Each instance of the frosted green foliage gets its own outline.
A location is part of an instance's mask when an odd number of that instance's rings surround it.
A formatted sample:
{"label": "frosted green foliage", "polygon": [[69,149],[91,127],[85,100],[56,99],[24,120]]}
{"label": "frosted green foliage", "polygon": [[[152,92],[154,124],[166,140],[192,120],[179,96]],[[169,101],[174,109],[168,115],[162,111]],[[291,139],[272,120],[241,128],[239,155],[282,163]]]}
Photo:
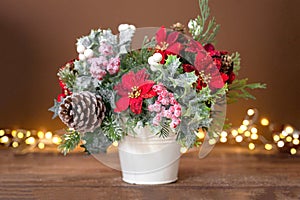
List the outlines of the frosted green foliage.
{"label": "frosted green foliage", "polygon": [[70,130],[65,130],[68,132],[62,136],[62,142],[58,147],[63,154],[65,155],[77,147],[79,143],[81,138],[80,137],[80,133],[76,131]]}
{"label": "frosted green foliage", "polygon": [[179,104],[181,105],[182,111],[181,123],[177,129],[178,135],[178,139],[182,145],[188,147],[192,147],[195,143],[197,138],[195,133],[199,128],[208,127],[211,125],[212,120],[211,115],[211,106],[214,106],[215,100],[225,94],[227,88],[225,87],[213,93],[212,92],[209,87],[205,87],[198,91],[192,85],[197,81],[198,77],[194,72],[186,73],[183,74],[179,73],[181,64],[179,60],[176,56],[169,55],[166,61],[166,64],[160,68],[159,67],[160,74],[157,81],[163,83],[167,88],[173,92]]}
{"label": "frosted green foliage", "polygon": [[88,132],[83,135],[81,139],[83,140],[83,146],[86,150],[88,152],[92,154],[104,152],[102,153],[105,153],[107,149],[112,143],[105,135],[100,128],[99,128],[92,132]]}
{"label": "frosted green foliage", "polygon": [[194,40],[198,41],[203,45],[207,44],[208,43],[213,43],[215,39],[215,37],[220,27],[220,25],[216,24],[215,18],[210,18],[210,9],[208,5],[208,0],[199,0],[200,15],[198,15],[195,19],[191,19],[188,24],[189,31],[193,37]]}
{"label": "frosted green foliage", "polygon": [[131,43],[132,38],[135,32],[135,30],[130,28],[129,28],[125,30],[124,30],[119,33],[119,45],[120,51],[119,49],[119,54],[124,54],[128,52],[129,52],[129,50]]}
{"label": "frosted green foliage", "polygon": [[112,113],[109,113],[104,119],[102,123],[101,128],[106,137],[109,138],[110,141],[119,141],[125,134],[123,129],[122,128],[116,115]]}
{"label": "frosted green foliage", "polygon": [[96,92],[96,88],[98,85],[98,80],[93,78],[94,77],[86,76],[78,76],[73,87],[73,92],[88,91],[95,93]]}

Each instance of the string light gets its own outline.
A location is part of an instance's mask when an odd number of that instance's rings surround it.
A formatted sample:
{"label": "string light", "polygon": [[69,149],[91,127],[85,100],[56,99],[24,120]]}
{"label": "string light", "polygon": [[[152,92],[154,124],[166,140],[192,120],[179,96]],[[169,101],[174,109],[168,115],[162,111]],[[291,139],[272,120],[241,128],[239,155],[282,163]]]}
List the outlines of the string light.
{"label": "string light", "polygon": [[243,120],[242,124],[246,126],[248,126],[250,124],[249,120]]}
{"label": "string light", "polygon": [[266,118],[262,118],[260,122],[262,126],[268,126],[269,124],[269,120]]}
{"label": "string light", "polygon": [[250,136],[252,140],[257,140],[258,138],[258,134],[254,133],[252,134],[250,135],[252,136]]}
{"label": "string light", "polygon": [[188,149],[186,147],[182,147],[181,146],[180,151],[182,154],[187,152]]}
{"label": "string light", "polygon": [[290,151],[291,154],[293,155],[297,153],[297,150],[295,148],[291,148]]}
{"label": "string light", "polygon": [[235,140],[237,140],[235,141],[239,143],[243,141],[243,137],[241,135],[237,135],[239,136],[236,136]]}
{"label": "string light", "polygon": [[248,116],[253,116],[255,112],[253,109],[248,109],[247,112]]}
{"label": "string light", "polygon": [[45,148],[45,144],[43,143],[39,143],[38,146],[39,149],[44,149]]}
{"label": "string light", "polygon": [[221,137],[220,140],[221,143],[226,143],[227,142],[227,138],[225,137]]}
{"label": "string light", "polygon": [[234,129],[231,131],[232,136],[235,137],[238,135],[238,131]]}
{"label": "string light", "polygon": [[15,141],[12,143],[12,147],[15,148],[17,148],[19,145],[19,143]]}
{"label": "string light", "polygon": [[274,135],[273,138],[274,141],[277,142],[281,139],[280,138],[278,135]]}
{"label": "string light", "polygon": [[0,143],[4,143],[5,144],[9,142],[9,140],[8,136],[4,136],[0,138]]}
{"label": "string light", "polygon": [[51,139],[53,134],[51,133],[53,132],[46,132],[45,135],[46,140],[47,139]]}
{"label": "string light", "polygon": [[118,147],[118,141],[114,141],[112,144],[113,146]]}
{"label": "string light", "polygon": [[288,134],[292,134],[294,131],[293,127],[289,126],[286,126],[285,128],[285,132]]}
{"label": "string light", "polygon": [[196,133],[197,137],[200,139],[204,139],[205,135],[204,131],[201,129],[199,129]]}
{"label": "string light", "polygon": [[18,138],[20,139],[24,138],[24,133],[22,132],[18,132],[17,135]]}
{"label": "string light", "polygon": [[250,150],[254,150],[255,148],[255,144],[253,143],[249,143],[248,147]]}
{"label": "string light", "polygon": [[244,133],[245,137],[250,137],[251,136],[251,132],[249,131],[245,131]]}
{"label": "string light", "polygon": [[270,144],[265,144],[265,149],[269,151],[272,150],[273,146]]}
{"label": "string light", "polygon": [[4,130],[0,130],[0,137],[4,135],[5,133],[5,131]]}
{"label": "string light", "polygon": [[[259,119],[259,124],[255,123],[258,118],[258,111],[255,109],[248,109],[247,114],[241,124],[238,128],[234,128],[229,132],[232,134],[226,135],[221,133],[219,141],[222,143],[231,143],[233,141],[242,145],[248,145],[248,150],[253,150],[259,146],[263,146],[265,150],[270,151],[274,149],[274,146],[277,146],[279,151],[284,152],[289,152],[292,154],[297,154],[297,148],[300,148],[300,132],[296,130],[290,125],[282,126],[277,126],[270,122],[270,120],[265,117]],[[269,140],[259,133],[268,130],[263,127],[268,127],[269,131],[271,131],[272,137],[272,141]]]}
{"label": "string light", "polygon": [[284,145],[285,144],[284,141],[281,140],[277,142],[277,146],[280,148],[282,148]]}
{"label": "string light", "polygon": [[44,132],[42,131],[38,131],[37,135],[39,139],[40,137],[40,139],[44,138]]}

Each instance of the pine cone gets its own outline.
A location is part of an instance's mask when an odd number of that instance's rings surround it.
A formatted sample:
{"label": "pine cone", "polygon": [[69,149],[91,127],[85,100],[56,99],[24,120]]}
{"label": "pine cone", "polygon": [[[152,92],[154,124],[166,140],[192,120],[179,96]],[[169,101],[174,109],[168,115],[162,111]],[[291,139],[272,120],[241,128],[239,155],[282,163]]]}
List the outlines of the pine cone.
{"label": "pine cone", "polygon": [[92,93],[87,91],[82,91],[84,92],[75,93],[65,98],[63,103],[60,106],[58,114],[63,123],[64,123],[69,127],[74,129],[80,132],[91,132],[101,125],[102,121],[104,118],[106,109],[101,97]]}

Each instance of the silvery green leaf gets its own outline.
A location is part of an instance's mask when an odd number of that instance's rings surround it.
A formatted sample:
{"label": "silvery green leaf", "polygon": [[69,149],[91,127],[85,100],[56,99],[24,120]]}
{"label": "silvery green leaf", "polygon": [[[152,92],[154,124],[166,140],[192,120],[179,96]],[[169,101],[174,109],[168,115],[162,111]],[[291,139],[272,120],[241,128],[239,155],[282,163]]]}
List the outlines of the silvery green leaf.
{"label": "silvery green leaf", "polygon": [[98,84],[98,80],[93,78],[90,76],[79,76],[78,78],[77,76],[74,86],[74,92],[85,91],[96,92],[96,88]]}

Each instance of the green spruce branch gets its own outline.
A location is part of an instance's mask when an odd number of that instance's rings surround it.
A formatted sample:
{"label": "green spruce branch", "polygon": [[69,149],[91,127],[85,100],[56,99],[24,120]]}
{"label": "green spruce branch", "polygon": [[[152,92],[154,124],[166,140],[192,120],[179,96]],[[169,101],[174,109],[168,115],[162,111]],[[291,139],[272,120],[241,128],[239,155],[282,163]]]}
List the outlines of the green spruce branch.
{"label": "green spruce branch", "polygon": [[69,133],[64,134],[62,137],[62,144],[59,145],[58,148],[61,152],[65,155],[76,148],[79,145],[80,141],[80,133],[76,131],[67,129],[69,130],[65,130]]}

